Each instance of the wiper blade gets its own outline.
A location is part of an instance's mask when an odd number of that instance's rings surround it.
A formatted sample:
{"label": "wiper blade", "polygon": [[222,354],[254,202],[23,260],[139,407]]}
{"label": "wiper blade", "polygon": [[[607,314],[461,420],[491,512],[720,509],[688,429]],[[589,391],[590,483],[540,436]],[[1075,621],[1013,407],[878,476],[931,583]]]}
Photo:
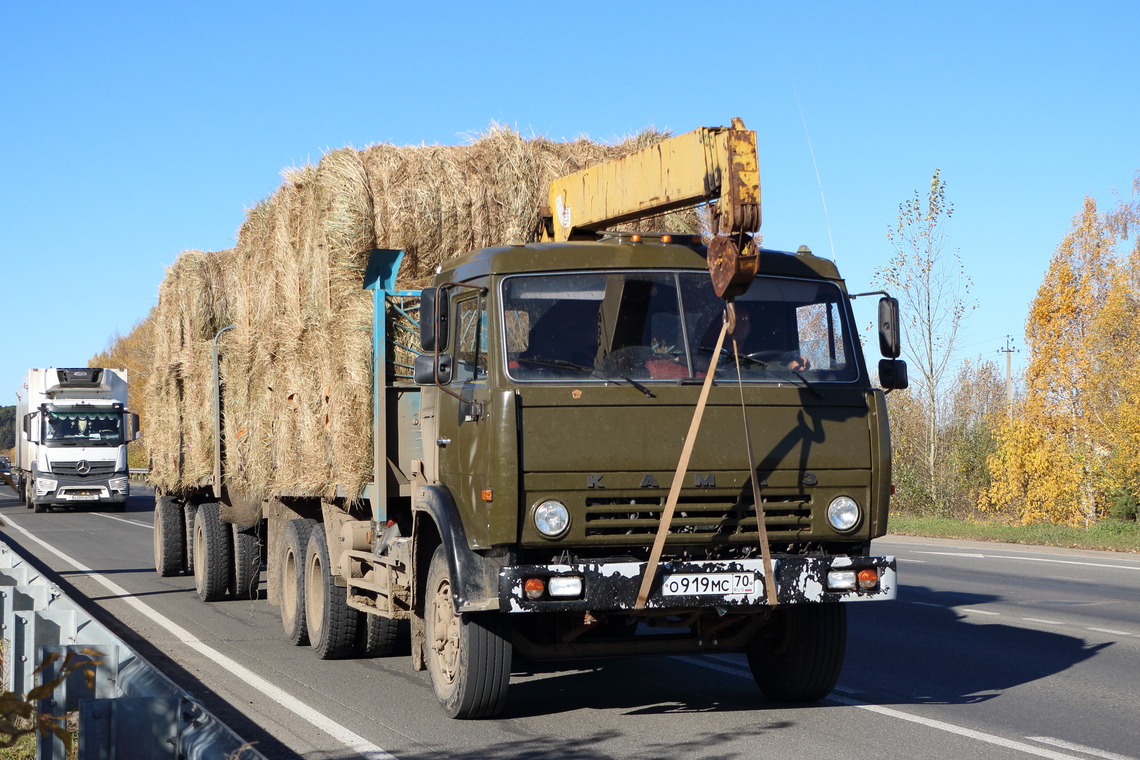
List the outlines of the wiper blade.
{"label": "wiper blade", "polygon": [[611,379],[620,379],[625,381],[648,397],[651,398],[656,398],[655,394],[647,387],[630,377],[622,375]]}
{"label": "wiper blade", "polygon": [[539,366],[543,366],[564,369],[571,369],[583,372],[594,372],[593,368],[587,367],[568,361],[559,359],[531,358],[518,357],[514,360],[521,363],[527,363]]}

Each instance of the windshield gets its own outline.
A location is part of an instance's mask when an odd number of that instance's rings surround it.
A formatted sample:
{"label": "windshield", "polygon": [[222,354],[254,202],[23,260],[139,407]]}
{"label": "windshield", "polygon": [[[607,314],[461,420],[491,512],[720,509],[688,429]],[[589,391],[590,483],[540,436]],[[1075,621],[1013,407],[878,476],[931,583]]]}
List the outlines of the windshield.
{"label": "windshield", "polygon": [[[503,308],[509,376],[522,381],[606,380],[673,381],[704,378],[723,322],[724,301],[716,295],[707,272],[593,272],[516,276],[503,282]],[[745,382],[851,382],[859,377],[843,295],[835,284],[822,281],[760,276],[744,295],[735,300],[738,319],[737,340]],[[726,339],[715,377],[728,379],[737,376],[731,341]]]}
{"label": "windshield", "polygon": [[99,410],[85,410],[83,411],[48,411],[46,415],[44,439],[46,443],[61,445],[117,445],[123,443],[122,428],[122,413]]}

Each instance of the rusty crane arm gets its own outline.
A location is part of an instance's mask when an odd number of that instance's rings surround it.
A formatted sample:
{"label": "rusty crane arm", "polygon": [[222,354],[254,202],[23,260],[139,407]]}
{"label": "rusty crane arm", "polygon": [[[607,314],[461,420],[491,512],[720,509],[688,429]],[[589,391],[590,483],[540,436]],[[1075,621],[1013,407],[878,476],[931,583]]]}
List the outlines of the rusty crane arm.
{"label": "rusty crane arm", "polygon": [[755,132],[745,129],[742,120],[734,118],[730,127],[702,127],[612,161],[605,162],[552,181],[548,194],[550,220],[545,227],[544,240],[563,241],[622,223],[707,202],[712,203],[714,226],[713,239],[709,241],[709,268],[717,294],[730,299],[743,291],[755,276],[758,259],[751,238],[761,225],[760,185]]}

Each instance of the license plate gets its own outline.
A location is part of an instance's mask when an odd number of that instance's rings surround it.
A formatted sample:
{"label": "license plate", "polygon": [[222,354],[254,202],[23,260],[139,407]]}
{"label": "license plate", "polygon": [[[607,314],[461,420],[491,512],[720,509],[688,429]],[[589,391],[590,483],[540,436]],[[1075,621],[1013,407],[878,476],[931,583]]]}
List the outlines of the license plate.
{"label": "license plate", "polygon": [[99,495],[77,494],[69,494],[65,497],[69,500],[84,501],[95,501],[99,499]]}
{"label": "license plate", "polygon": [[732,572],[734,573],[674,574],[663,576],[663,596],[726,595],[739,594],[751,594],[755,592],[756,574],[752,572]]}

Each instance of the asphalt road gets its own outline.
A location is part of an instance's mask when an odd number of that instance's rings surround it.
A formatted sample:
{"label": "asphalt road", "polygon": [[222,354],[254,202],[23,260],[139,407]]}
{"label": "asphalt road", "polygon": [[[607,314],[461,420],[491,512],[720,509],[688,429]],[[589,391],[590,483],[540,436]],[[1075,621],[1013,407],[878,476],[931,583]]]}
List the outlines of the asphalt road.
{"label": "asphalt road", "polygon": [[782,758],[1026,758],[1140,760],[1140,556],[895,537],[876,542],[876,552],[899,556],[899,601],[851,605],[848,657],[838,690],[818,707],[788,707],[764,702],[739,656],[660,658],[579,664],[568,670],[538,670],[516,662],[507,711],[500,719],[470,722],[447,720],[437,708],[426,674],[412,672],[407,654],[372,660],[318,661],[309,650],[286,644],[276,608],[263,601],[200,603],[190,577],[159,578],[152,568],[152,502],[141,488],[125,514],[78,511],[34,515],[5,490],[0,491],[0,538],[57,573],[58,581],[73,598],[88,597],[105,623],[271,758],[526,758],[631,758]]}

